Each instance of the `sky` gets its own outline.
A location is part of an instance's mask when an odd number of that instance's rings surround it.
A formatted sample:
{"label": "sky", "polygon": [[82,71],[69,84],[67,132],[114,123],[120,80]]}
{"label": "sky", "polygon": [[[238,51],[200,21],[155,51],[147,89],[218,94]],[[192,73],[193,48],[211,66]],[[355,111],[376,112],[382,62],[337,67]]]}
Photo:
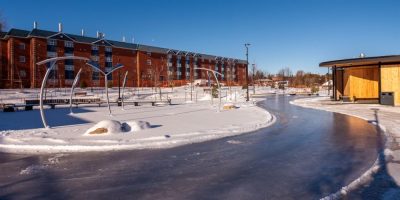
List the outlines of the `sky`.
{"label": "sky", "polygon": [[6,22],[6,29],[15,28],[31,30],[33,21],[37,21],[40,29],[57,31],[59,22],[63,23],[63,31],[69,33],[79,34],[83,27],[87,36],[96,36],[96,30],[105,33],[106,39],[121,40],[124,35],[129,42],[133,38],[136,43],[196,52],[246,60],[244,43],[250,43],[249,52],[249,64],[255,63],[258,69],[272,73],[276,73],[280,69],[288,67],[294,72],[298,70],[317,73],[327,73],[327,68],[318,67],[319,63],[325,61],[358,57],[360,53],[370,56],[378,56],[400,54],[400,1],[394,0],[252,0],[137,0],[93,1],[89,0],[81,1],[76,0],[62,1],[38,0],[30,1],[0,0],[0,7],[1,19]]}

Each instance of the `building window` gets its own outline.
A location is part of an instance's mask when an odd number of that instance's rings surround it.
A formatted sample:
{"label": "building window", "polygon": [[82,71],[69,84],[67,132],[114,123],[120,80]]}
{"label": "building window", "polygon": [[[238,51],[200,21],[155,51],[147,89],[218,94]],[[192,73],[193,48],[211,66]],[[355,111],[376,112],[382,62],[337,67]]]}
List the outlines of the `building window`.
{"label": "building window", "polygon": [[55,52],[47,52],[47,57],[52,58],[57,56],[57,53]]}
{"label": "building window", "polygon": [[95,55],[94,55],[90,57],[92,58],[91,59],[96,62],[100,61],[99,60],[99,56]]}
{"label": "building window", "polygon": [[106,57],[106,62],[112,62],[112,57]]}
{"label": "building window", "polygon": [[151,59],[147,59],[147,65],[150,66],[151,66],[152,62],[151,63]]}
{"label": "building window", "polygon": [[112,52],[112,47],[108,46],[106,46],[105,49],[106,52]]}
{"label": "building window", "polygon": [[74,65],[74,60],[70,59],[67,59],[64,61],[65,65]]}
{"label": "building window", "polygon": [[20,77],[22,78],[26,78],[27,75],[25,70],[20,70]]}
{"label": "building window", "polygon": [[150,56],[151,56],[151,52],[147,52],[147,55]]}
{"label": "building window", "polygon": [[19,56],[19,62],[24,63],[26,62],[26,60],[25,56]]}
{"label": "building window", "polygon": [[[52,80],[57,79],[58,79],[58,66],[56,63],[51,71],[50,70],[49,76],[49,80],[54,79]],[[50,67],[50,63],[47,63],[47,67]]]}
{"label": "building window", "polygon": [[91,49],[95,51],[98,51],[99,50],[99,46],[97,45],[92,45]]}
{"label": "building window", "polygon": [[66,47],[73,48],[74,47],[74,43],[71,41],[64,41],[64,46]]}
{"label": "building window", "polygon": [[65,72],[64,76],[65,74],[65,79],[70,80],[74,79],[74,66],[72,65],[65,65]]}
{"label": "building window", "polygon": [[19,46],[20,51],[21,50],[25,50],[25,44],[24,43],[20,43]]}
{"label": "building window", "polygon": [[[112,69],[112,67],[107,67],[106,65],[105,72],[107,73],[111,71]],[[107,75],[107,79],[110,80],[112,80],[113,76],[112,78],[112,73],[111,73]]]}
{"label": "building window", "polygon": [[56,40],[54,39],[48,39],[47,42],[47,44],[52,46],[56,46]]}
{"label": "building window", "polygon": [[100,76],[99,78],[100,72],[96,71],[93,71],[92,74],[92,80],[100,80]]}

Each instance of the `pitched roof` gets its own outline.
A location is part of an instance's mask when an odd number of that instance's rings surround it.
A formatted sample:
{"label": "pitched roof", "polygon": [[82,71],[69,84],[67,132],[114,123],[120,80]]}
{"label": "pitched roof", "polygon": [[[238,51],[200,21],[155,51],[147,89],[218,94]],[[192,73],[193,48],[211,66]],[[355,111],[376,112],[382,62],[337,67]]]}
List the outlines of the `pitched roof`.
{"label": "pitched roof", "polygon": [[46,37],[46,38],[53,35],[57,33],[58,32],[44,30],[38,29],[33,29],[29,34],[29,36],[42,37]]}
{"label": "pitched roof", "polygon": [[8,33],[6,32],[0,32],[0,39],[6,37],[4,36]]}
{"label": "pitched roof", "polygon": [[15,28],[11,29],[7,32],[6,36],[24,37],[27,37],[29,33],[29,31],[18,29],[13,29]]}
{"label": "pitched roof", "polygon": [[164,48],[152,46],[140,44],[136,45],[138,46],[137,49],[140,50],[149,52],[160,53],[164,53],[164,54],[168,53],[169,49],[170,51],[171,49]]}

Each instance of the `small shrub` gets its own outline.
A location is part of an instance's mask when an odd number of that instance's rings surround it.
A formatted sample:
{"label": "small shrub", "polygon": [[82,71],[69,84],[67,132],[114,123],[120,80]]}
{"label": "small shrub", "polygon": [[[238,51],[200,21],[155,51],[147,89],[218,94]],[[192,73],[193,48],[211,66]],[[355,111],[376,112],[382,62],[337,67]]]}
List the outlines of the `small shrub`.
{"label": "small shrub", "polygon": [[315,86],[312,86],[311,88],[311,92],[314,93],[318,93],[319,92],[319,88]]}
{"label": "small shrub", "polygon": [[86,88],[87,87],[87,83],[85,81],[81,81],[80,84],[80,88]]}
{"label": "small shrub", "polygon": [[107,86],[109,87],[107,88],[112,88],[113,86],[113,82],[112,81],[108,81]]}
{"label": "small shrub", "polygon": [[218,98],[218,86],[216,85],[212,85],[212,90],[211,91],[213,99],[214,98]]}

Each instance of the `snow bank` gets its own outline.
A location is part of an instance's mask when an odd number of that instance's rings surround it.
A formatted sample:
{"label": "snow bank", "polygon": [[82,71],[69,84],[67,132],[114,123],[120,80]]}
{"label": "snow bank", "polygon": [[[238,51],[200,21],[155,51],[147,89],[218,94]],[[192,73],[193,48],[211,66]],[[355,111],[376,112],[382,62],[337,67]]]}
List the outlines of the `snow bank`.
{"label": "snow bank", "polygon": [[[241,109],[223,110],[217,113],[215,107],[210,106],[211,95],[199,90],[198,94],[204,101],[197,101],[191,104],[182,103],[171,106],[158,106],[144,105],[140,106],[126,105],[124,111],[113,106],[113,116],[108,115],[108,107],[82,106],[80,112],[68,116],[68,107],[59,106],[55,109],[46,110],[46,114],[50,115],[49,122],[51,129],[42,129],[38,109],[28,112],[0,113],[7,121],[0,122],[0,151],[4,152],[36,154],[46,153],[104,151],[136,149],[153,149],[168,148],[241,134],[266,127],[273,123],[275,118],[265,110],[250,103],[242,102],[231,104]],[[169,97],[179,96],[184,97],[184,88],[174,88],[173,92],[168,89]],[[41,166],[31,166],[24,174],[45,169]],[[19,124],[20,119],[24,119],[30,123]],[[144,99],[147,94],[141,94],[140,99]],[[98,134],[88,134],[97,130]],[[109,90],[116,95],[116,90]],[[227,103],[223,97],[223,105]]]}
{"label": "snow bank", "polygon": [[121,132],[121,123],[115,120],[102,120],[92,127],[86,131],[84,135],[90,135],[107,134],[113,134]]}
{"label": "snow bank", "polygon": [[134,132],[151,128],[150,123],[145,121],[127,121],[129,122],[122,123],[121,129],[125,132]]}

